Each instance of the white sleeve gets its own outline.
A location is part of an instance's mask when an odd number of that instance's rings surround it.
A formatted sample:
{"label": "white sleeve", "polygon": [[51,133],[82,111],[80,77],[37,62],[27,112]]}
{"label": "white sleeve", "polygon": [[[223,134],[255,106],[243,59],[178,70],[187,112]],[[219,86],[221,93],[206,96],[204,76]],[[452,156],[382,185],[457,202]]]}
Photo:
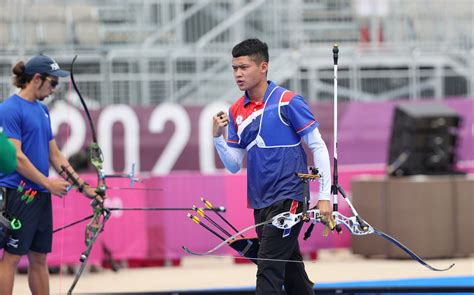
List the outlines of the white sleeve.
{"label": "white sleeve", "polygon": [[237,173],[241,169],[246,149],[244,149],[229,147],[226,142],[222,135],[218,137],[214,139],[214,144],[219,156],[225,167],[229,172],[233,173]]}
{"label": "white sleeve", "polygon": [[330,164],[329,153],[326,145],[322,138],[318,128],[316,128],[311,132],[302,137],[305,142],[311,151],[313,156],[314,162],[314,166],[318,169],[321,176],[319,180],[319,200],[330,200],[331,196],[331,187]]}

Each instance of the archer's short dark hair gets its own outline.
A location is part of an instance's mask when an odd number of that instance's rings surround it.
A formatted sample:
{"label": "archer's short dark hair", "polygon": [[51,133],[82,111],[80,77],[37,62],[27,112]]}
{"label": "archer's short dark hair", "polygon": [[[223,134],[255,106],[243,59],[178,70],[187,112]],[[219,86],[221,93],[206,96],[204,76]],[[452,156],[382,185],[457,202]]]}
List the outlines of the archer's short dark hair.
{"label": "archer's short dark hair", "polygon": [[243,56],[248,56],[259,65],[262,61],[268,62],[269,60],[268,47],[266,43],[263,42],[258,39],[248,39],[241,42],[234,46],[232,50],[232,56],[235,58]]}

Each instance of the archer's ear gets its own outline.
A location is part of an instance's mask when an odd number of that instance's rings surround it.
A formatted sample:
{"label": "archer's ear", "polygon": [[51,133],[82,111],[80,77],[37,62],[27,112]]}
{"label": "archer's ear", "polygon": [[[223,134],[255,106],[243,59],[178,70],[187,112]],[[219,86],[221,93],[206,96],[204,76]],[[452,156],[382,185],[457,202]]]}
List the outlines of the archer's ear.
{"label": "archer's ear", "polygon": [[260,66],[260,71],[263,73],[267,73],[268,71],[268,62],[263,61],[263,62],[260,63],[259,68]]}
{"label": "archer's ear", "polygon": [[40,83],[42,82],[42,78],[40,74],[36,73],[31,80],[31,82],[36,83]]}

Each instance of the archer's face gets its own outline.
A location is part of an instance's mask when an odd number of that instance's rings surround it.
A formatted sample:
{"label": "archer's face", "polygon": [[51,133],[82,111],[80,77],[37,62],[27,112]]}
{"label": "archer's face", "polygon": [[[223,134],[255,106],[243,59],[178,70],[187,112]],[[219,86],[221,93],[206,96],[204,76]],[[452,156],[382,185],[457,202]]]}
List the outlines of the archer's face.
{"label": "archer's face", "polygon": [[35,96],[38,100],[42,101],[47,97],[54,93],[57,85],[58,83],[58,78],[49,76],[45,79],[42,79],[40,75],[35,75],[35,76],[32,81],[35,92]]}
{"label": "archer's face", "polygon": [[263,81],[266,83],[266,75],[268,68],[268,62],[262,62],[258,64],[248,56],[241,56],[232,59],[232,65],[234,77],[237,85],[241,91],[250,91],[253,89]]}

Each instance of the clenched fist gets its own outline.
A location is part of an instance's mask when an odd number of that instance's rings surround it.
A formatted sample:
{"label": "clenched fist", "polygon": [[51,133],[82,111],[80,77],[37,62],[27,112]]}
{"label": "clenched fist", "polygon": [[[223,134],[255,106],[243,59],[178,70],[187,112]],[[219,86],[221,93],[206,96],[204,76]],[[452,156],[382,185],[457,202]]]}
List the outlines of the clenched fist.
{"label": "clenched fist", "polygon": [[223,133],[223,128],[227,127],[229,120],[228,114],[222,111],[218,112],[213,118],[213,135],[214,137],[218,137],[222,135]]}

